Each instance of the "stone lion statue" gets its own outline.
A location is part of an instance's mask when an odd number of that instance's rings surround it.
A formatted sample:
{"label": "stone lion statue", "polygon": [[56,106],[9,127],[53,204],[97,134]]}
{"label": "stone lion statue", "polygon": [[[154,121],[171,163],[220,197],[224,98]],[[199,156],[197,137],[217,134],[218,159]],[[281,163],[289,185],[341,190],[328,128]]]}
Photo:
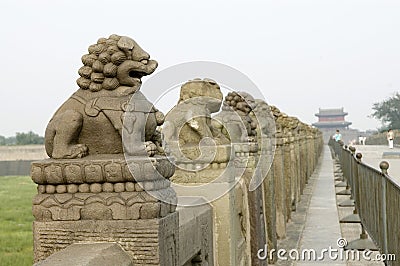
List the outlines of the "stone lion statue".
{"label": "stone lion statue", "polygon": [[[150,60],[150,56],[131,38],[114,34],[107,38],[100,38],[96,44],[90,45],[88,49],[89,53],[82,56],[83,65],[78,72],[80,76],[77,80],[79,88],[56,112],[48,124],[45,134],[45,145],[47,154],[52,158],[78,158],[94,154],[116,154],[126,152],[130,155],[153,155],[157,152],[156,139],[160,136],[156,130],[157,126],[162,124],[164,117],[144,96],[139,90],[141,85],[141,78],[154,72],[158,65],[155,60]],[[125,133],[128,143],[123,142],[122,137]]]}
{"label": "stone lion statue", "polygon": [[275,133],[275,120],[270,107],[266,102],[260,99],[256,99],[255,102],[255,106],[251,115],[252,120],[256,122],[257,124],[257,138],[259,138],[263,136],[271,138],[273,138]]}
{"label": "stone lion statue", "polygon": [[[211,124],[211,114],[218,112],[221,106],[223,96],[220,90],[220,86],[213,80],[205,78],[206,79],[194,79],[189,81],[182,85],[180,92],[180,97],[177,105],[172,108],[167,114],[165,118],[165,123],[163,127],[163,133],[166,147],[168,147],[168,151],[172,153],[176,158],[180,158],[180,153],[190,159],[198,158],[201,152],[198,146],[202,140],[209,140],[214,139],[217,143],[221,140],[215,135],[215,131]],[[207,146],[211,143],[202,143]]]}
{"label": "stone lion statue", "polygon": [[255,101],[253,97],[249,94],[245,92],[237,92],[233,91],[228,93],[223,103],[222,111],[214,117],[213,124],[214,127],[233,143],[247,142],[252,140],[256,134],[255,130],[257,125],[253,120],[250,115],[255,105]]}

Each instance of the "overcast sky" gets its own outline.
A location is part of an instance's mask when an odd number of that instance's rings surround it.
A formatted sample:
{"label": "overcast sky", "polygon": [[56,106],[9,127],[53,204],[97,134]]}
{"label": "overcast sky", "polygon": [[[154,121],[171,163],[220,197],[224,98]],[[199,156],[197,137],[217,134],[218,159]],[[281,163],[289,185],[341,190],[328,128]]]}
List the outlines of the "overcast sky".
{"label": "overcast sky", "polygon": [[[373,103],[385,99],[400,89],[400,1],[280,1],[218,1],[214,0],[190,1],[116,1],[87,0],[83,1],[11,1],[1,0],[0,5],[0,25],[2,60],[0,68],[1,85],[0,92],[0,135],[10,136],[18,132],[33,130],[42,135],[49,120],[55,111],[77,88],[78,69],[82,66],[80,58],[99,37],[107,37],[113,33],[132,37],[160,63],[157,72],[179,63],[202,60],[224,63],[244,73],[259,87],[268,103],[275,105],[283,111],[308,123],[316,122],[315,113],[321,108],[344,107],[349,114],[347,120],[353,122],[352,127],[364,130],[380,127],[379,122],[368,117]],[[178,99],[169,99],[172,103]]]}

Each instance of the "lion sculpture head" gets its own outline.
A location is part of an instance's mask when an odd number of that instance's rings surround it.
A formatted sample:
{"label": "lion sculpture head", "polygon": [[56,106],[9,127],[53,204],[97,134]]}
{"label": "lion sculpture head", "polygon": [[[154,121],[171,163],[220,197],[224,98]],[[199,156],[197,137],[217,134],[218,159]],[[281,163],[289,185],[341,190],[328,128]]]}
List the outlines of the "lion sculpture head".
{"label": "lion sculpture head", "polygon": [[121,86],[127,86],[139,90],[141,83],[141,78],[154,72],[159,64],[154,60],[150,60],[150,55],[146,52],[131,38],[124,36],[119,36],[114,34],[107,38],[100,38],[97,43],[89,46],[88,51],[89,53],[82,56],[82,63],[85,65],[80,68],[78,72],[80,76],[77,80],[77,84],[81,89],[96,92],[103,90],[113,90]]}

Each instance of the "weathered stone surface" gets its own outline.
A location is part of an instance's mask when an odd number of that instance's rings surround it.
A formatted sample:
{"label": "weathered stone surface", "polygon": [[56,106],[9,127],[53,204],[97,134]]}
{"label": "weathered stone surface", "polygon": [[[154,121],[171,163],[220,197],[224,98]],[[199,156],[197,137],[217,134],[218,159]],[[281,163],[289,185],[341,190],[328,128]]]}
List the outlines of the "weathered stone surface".
{"label": "weathered stone surface", "polygon": [[217,200],[213,201],[211,204],[214,210],[214,219],[216,248],[215,253],[217,265],[247,265],[251,264],[250,229],[247,192],[246,186],[243,182],[239,182],[234,188],[234,189]]}
{"label": "weathered stone surface", "polygon": [[[178,207],[177,211],[179,215],[179,261],[178,265],[194,265],[191,263],[197,263],[201,265],[214,265],[213,254],[214,250],[213,243],[213,212],[212,207],[199,197],[181,197],[177,200],[179,205],[188,206],[186,207]],[[194,205],[200,205],[198,206],[192,206]]]}
{"label": "weathered stone surface", "polygon": [[134,266],[133,259],[122,249],[120,245],[113,243],[92,243],[88,244],[73,244],[62,250],[53,254],[46,259],[33,265],[36,266],[72,266],[70,265],[79,266],[108,266],[112,265],[127,266]]}
{"label": "weathered stone surface", "polygon": [[[88,155],[99,154],[120,154],[124,151],[130,155],[148,155],[152,156],[159,151],[157,146],[159,134],[156,133],[156,126],[163,124],[163,116],[144,96],[139,90],[141,83],[141,77],[153,73],[157,66],[157,62],[150,59],[149,55],[131,38],[114,34],[107,38],[100,38],[97,43],[88,47],[89,54],[83,56],[81,62],[85,65],[78,70],[80,77],[77,81],[79,88],[57,111],[47,126],[45,137],[45,145],[47,154],[52,158],[80,158]],[[52,169],[48,170],[58,173],[59,169]],[[98,171],[98,169],[88,169],[94,173]],[[120,138],[124,136],[124,144]]]}
{"label": "weathered stone surface", "polygon": [[[146,98],[139,90],[142,76],[151,74],[157,66],[157,62],[149,59],[149,55],[141,49],[133,39],[112,34],[108,39],[102,37],[96,44],[89,47],[89,54],[82,57],[83,66],[78,72],[81,77],[77,81],[80,88],[58,109],[46,129],[45,144],[49,159],[33,163],[31,173],[33,181],[38,184],[38,193],[33,200],[35,261],[41,260],[71,244],[87,242],[115,242],[120,244],[132,258],[134,265],[176,265],[178,261],[177,255],[178,237],[177,231],[178,223],[176,208],[177,197],[168,180],[174,174],[175,168],[170,158],[166,157],[161,146],[161,135],[155,128],[163,124],[164,116]],[[117,259],[112,265],[119,264]]]}
{"label": "weathered stone surface", "polygon": [[49,159],[41,161],[37,161],[32,163],[31,177],[34,182],[38,184],[70,184],[93,183],[100,183],[107,182],[111,183],[148,181],[159,180],[163,178],[168,178],[172,176],[175,170],[175,166],[171,163],[171,159],[164,156],[146,157],[128,157],[128,162],[122,154],[109,155],[96,155],[90,156],[80,159]]}
{"label": "weathered stone surface", "polygon": [[250,114],[253,120],[255,120],[257,123],[256,131],[258,140],[260,139],[258,138],[264,137],[272,139],[273,138],[276,131],[276,126],[275,119],[271,110],[271,107],[264,101],[256,98],[255,103],[255,107],[252,113]]}
{"label": "weathered stone surface", "polygon": [[[232,92],[227,95],[221,112],[212,117],[221,108],[222,94],[216,81],[196,79],[182,85],[179,102],[167,115],[163,131],[167,154],[175,155],[177,170],[163,152],[160,132],[155,128],[163,123],[164,117],[138,90],[141,83],[140,78],[153,72],[157,65],[131,38],[112,35],[89,47],[89,54],[82,57],[83,67],[79,70],[78,91],[60,107],[46,129],[46,149],[52,159],[32,164],[32,178],[38,185],[38,193],[33,200],[35,261],[41,260],[73,243],[96,242],[111,242],[120,244],[136,265],[220,265],[265,265],[267,261],[260,261],[257,257],[259,248],[277,249],[277,238],[285,238],[286,225],[315,166],[320,149],[320,134],[308,126],[244,92]],[[212,205],[179,208],[180,219],[175,211],[177,198],[167,178],[173,181],[179,195],[201,196]],[[201,203],[188,202],[197,205]]]}
{"label": "weathered stone surface", "polygon": [[219,135],[223,135],[232,143],[248,143],[249,141],[253,141],[256,134],[256,130],[255,132],[257,122],[252,119],[251,113],[255,105],[255,101],[253,97],[249,94],[244,92],[230,92],[225,98],[223,105],[222,111],[213,117],[213,122],[214,127],[218,129]]}
{"label": "weathered stone surface", "polygon": [[179,161],[184,161],[185,159],[211,162],[215,156],[219,157],[219,154],[215,154],[218,150],[212,153],[202,151],[202,147],[214,146],[213,139],[218,144],[226,143],[225,138],[218,136],[216,131],[211,124],[211,114],[219,111],[222,101],[222,94],[219,86],[215,81],[208,79],[194,79],[182,85],[180,93],[180,98],[177,105],[172,108],[165,117],[165,122],[163,128],[163,132],[166,150]]}
{"label": "weathered stone surface", "polygon": [[283,163],[283,156],[281,138],[277,142],[277,147],[275,152],[274,161],[273,165],[274,165],[275,196],[276,218],[277,219],[276,224],[276,231],[278,239],[286,238],[286,202],[285,204],[286,197],[285,193],[286,191],[284,185],[285,185],[285,181]]}
{"label": "weathered stone surface", "polygon": [[291,218],[292,206],[294,200],[294,196],[292,191],[293,187],[292,182],[294,182],[294,178],[292,175],[291,167],[290,148],[290,137],[291,133],[289,131],[288,136],[288,138],[285,138],[285,140],[283,144],[283,165],[284,171],[285,185],[284,183],[285,191],[285,199],[286,207],[285,205],[286,213],[286,221],[289,222]]}
{"label": "weathered stone surface", "polygon": [[[218,133],[212,136],[217,144],[218,144],[218,137],[224,136],[231,147],[231,156],[221,163],[215,162],[222,157],[217,157],[207,167],[203,168],[204,162],[198,158],[189,163],[177,158],[177,170],[171,180],[177,183],[189,186],[206,185],[211,182],[215,191],[219,191],[219,186],[232,187],[227,193],[218,199],[208,197],[211,192],[201,186],[190,189],[190,193],[212,200],[211,204],[214,208],[217,250],[215,250],[218,265],[250,265],[265,265],[257,257],[257,251],[264,246],[267,241],[263,191],[262,186],[254,191],[248,192],[250,181],[254,175],[254,171],[259,153],[265,153],[270,160],[273,149],[269,146],[272,142],[263,141],[270,153],[259,147],[256,141],[256,116],[251,112],[255,106],[255,101],[249,94],[241,92],[229,93],[225,99],[223,110],[212,118],[211,128]],[[260,128],[265,137],[272,136],[272,131],[269,122],[274,120],[271,115],[260,114],[264,119],[264,123]],[[186,190],[177,188],[178,195],[186,195]],[[220,178],[224,174],[231,174],[231,178]],[[259,110],[263,111],[264,105],[259,101],[260,106]],[[224,145],[217,145],[217,149],[221,149]],[[267,174],[268,168],[262,173]]]}
{"label": "weathered stone surface", "polygon": [[177,251],[178,245],[178,214],[174,212],[162,218],[158,219],[120,220],[97,220],[61,221],[41,222],[35,221],[33,225],[35,247],[34,248],[35,262],[45,259],[52,254],[65,248],[74,243],[103,242],[109,242],[118,243],[129,255],[132,258],[134,265],[177,265],[178,261]]}
{"label": "weathered stone surface", "polygon": [[[265,217],[267,233],[268,240],[266,242],[267,246],[270,250],[278,248],[277,244],[276,223],[276,217],[275,196],[274,175],[274,171],[273,166],[268,172],[267,176],[263,183],[264,200],[265,212]],[[277,260],[275,255],[272,260],[268,260],[268,263],[273,263]]]}
{"label": "weathered stone surface", "polygon": [[[57,194],[39,194],[34,197],[32,211],[33,215],[37,221],[62,221],[85,220],[91,219],[98,220],[104,219],[109,220],[143,219],[156,218],[164,216],[160,211],[161,205],[166,205],[166,208],[173,210],[167,202],[176,197],[174,190],[168,186],[162,189],[157,191],[159,199],[155,198],[145,191],[137,192],[113,192],[91,193]],[[160,198],[164,198],[164,202],[160,202]],[[141,209],[141,215],[136,211]],[[148,213],[146,208],[151,209]]]}
{"label": "weathered stone surface", "polygon": [[[257,254],[259,249],[263,248],[267,242],[265,217],[264,212],[265,212],[263,200],[262,185],[255,190],[248,192],[248,210],[249,214],[250,234],[250,240],[249,238],[250,245],[251,261],[251,265],[266,265],[266,262],[259,260]],[[248,190],[249,185],[249,181],[253,173],[253,169],[247,168],[245,172],[243,177],[246,183],[246,189]]]}

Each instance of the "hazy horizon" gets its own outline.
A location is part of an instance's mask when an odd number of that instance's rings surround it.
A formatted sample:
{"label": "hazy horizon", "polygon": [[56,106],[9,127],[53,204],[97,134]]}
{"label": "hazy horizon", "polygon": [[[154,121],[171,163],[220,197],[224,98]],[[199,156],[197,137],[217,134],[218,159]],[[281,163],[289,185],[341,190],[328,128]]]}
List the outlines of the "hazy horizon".
{"label": "hazy horizon", "polygon": [[[345,119],[352,123],[351,128],[363,130],[374,129],[381,126],[379,121],[368,117],[372,112],[372,105],[387,98],[400,89],[400,38],[396,30],[400,29],[400,2],[392,1],[214,1],[208,0],[199,2],[185,1],[97,1],[89,0],[80,2],[66,1],[14,1],[4,0],[0,5],[3,60],[1,68],[1,80],[0,135],[11,136],[18,132],[33,131],[43,136],[48,121],[60,105],[77,89],[78,70],[82,65],[80,58],[97,39],[114,33],[133,37],[159,64],[157,72],[177,64],[199,60],[217,62],[233,67],[248,76],[259,88],[269,104],[277,106],[280,110],[309,124],[318,121],[314,114],[321,108],[342,108],[350,114]],[[174,104],[178,98],[171,97],[166,100],[168,104]]]}

